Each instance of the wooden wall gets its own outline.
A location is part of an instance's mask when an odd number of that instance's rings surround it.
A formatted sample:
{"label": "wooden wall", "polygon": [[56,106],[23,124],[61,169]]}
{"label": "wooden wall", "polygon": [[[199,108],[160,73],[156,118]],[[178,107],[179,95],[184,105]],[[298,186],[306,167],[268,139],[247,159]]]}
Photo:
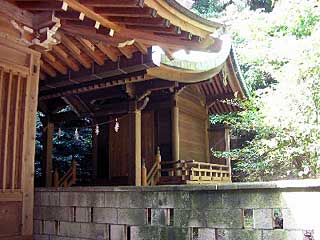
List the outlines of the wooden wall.
{"label": "wooden wall", "polygon": [[179,133],[180,143],[179,158],[182,160],[194,160],[204,162],[208,161],[208,140],[207,126],[208,116],[206,108],[203,103],[201,96],[194,87],[186,87],[178,96],[177,101],[177,105],[179,109]]}
{"label": "wooden wall", "polygon": [[118,177],[128,177],[128,160],[129,156],[128,145],[129,134],[128,127],[128,121],[129,119],[127,115],[122,117],[118,119],[120,126],[119,131],[115,133],[114,127],[114,123],[110,124],[109,131],[109,156],[110,172],[111,178]]}
{"label": "wooden wall", "polygon": [[14,43],[12,39],[0,37],[0,239],[13,239],[19,236],[31,236],[33,229],[32,221],[33,217],[33,189],[35,138],[35,129],[37,105],[40,55],[32,50]]}

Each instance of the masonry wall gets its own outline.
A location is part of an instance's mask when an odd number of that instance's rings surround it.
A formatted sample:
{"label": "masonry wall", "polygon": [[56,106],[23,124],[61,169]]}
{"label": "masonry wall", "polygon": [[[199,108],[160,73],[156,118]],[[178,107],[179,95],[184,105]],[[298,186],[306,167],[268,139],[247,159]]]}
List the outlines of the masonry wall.
{"label": "masonry wall", "polygon": [[[35,239],[100,239],[123,240],[157,240],[161,239],[184,240],[242,240],[300,240],[319,239],[320,223],[319,219],[320,209],[320,183],[315,181],[263,183],[255,184],[236,184],[204,186],[172,186],[150,187],[98,187],[47,189],[49,188],[35,189],[34,228]],[[277,225],[274,220],[276,212],[281,214],[283,219],[283,229],[274,229]]]}

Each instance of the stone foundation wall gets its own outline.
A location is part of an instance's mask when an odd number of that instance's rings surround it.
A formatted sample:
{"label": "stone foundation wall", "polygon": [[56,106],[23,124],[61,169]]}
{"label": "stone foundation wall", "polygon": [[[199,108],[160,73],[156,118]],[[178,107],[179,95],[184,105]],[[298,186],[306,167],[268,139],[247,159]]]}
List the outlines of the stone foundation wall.
{"label": "stone foundation wall", "polygon": [[150,187],[99,187],[49,188],[35,189],[34,228],[35,239],[99,239],[122,240],[162,240],[166,239],[179,240],[282,240],[310,240],[320,239],[320,181],[291,181],[289,182],[280,182],[249,184],[235,184],[204,186],[172,186]]}

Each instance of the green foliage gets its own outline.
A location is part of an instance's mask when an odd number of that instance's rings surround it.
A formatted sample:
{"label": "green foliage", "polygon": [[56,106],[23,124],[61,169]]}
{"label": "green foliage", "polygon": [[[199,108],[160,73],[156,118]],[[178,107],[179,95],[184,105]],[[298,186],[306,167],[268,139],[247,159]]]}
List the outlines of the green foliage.
{"label": "green foliage", "polygon": [[[90,180],[91,170],[92,168],[90,159],[93,157],[91,156],[92,150],[92,129],[84,127],[78,129],[79,133],[79,139],[75,139],[75,127],[72,127],[72,123],[68,123],[70,125],[62,124],[55,126],[53,141],[53,169],[59,169],[59,176],[63,176],[69,169],[73,159],[77,161],[77,175],[78,183],[87,184]],[[35,169],[35,184],[40,187],[43,183],[42,178],[42,163],[44,160],[43,144],[45,141],[43,132],[47,130],[45,130],[41,121],[44,117],[43,113],[37,112],[36,137],[36,146]],[[91,123],[87,118],[82,120],[83,125],[87,125]],[[60,127],[60,134],[58,133]]]}
{"label": "green foliage", "polygon": [[264,9],[264,11],[268,12],[272,11],[273,7],[273,1],[271,0],[245,0],[247,1],[241,0],[195,0],[193,6],[192,6],[194,11],[195,11],[199,14],[205,17],[215,17],[223,15],[227,7],[231,6],[235,6],[239,11],[245,9],[243,8],[249,7],[251,10]]}
{"label": "green foliage", "polygon": [[316,1],[283,1],[270,13],[246,10],[237,13],[227,11],[226,15],[233,23],[229,29],[235,37],[235,45],[239,58],[242,71],[254,97],[242,105],[247,111],[219,116],[211,116],[211,124],[223,123],[232,126],[232,135],[243,140],[241,146],[229,152],[212,152],[216,157],[230,157],[236,162],[233,174],[236,181],[254,181],[302,178],[316,178],[320,176],[320,26],[320,14]]}

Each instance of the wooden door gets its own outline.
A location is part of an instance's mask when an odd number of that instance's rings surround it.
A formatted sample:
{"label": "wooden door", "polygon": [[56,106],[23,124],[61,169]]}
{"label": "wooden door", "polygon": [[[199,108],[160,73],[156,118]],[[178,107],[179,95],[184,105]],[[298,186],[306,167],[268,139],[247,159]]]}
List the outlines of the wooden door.
{"label": "wooden door", "polygon": [[32,239],[33,223],[33,186],[35,142],[35,129],[37,105],[39,73],[40,59],[40,54],[25,47],[12,42],[13,41],[0,36],[0,239]]}

